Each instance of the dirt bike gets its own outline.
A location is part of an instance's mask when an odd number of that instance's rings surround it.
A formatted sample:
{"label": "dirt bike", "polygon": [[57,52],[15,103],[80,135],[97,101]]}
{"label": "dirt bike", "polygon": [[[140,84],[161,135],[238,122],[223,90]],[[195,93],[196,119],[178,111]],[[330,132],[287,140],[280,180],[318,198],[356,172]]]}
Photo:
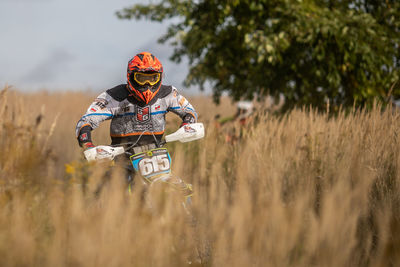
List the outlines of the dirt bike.
{"label": "dirt bike", "polygon": [[116,145],[100,145],[84,151],[84,155],[88,162],[96,161],[113,160],[120,156],[125,155],[129,160],[129,165],[125,167],[127,170],[128,192],[131,193],[134,182],[133,176],[138,173],[146,185],[150,187],[159,182],[165,183],[182,191],[186,198],[186,202],[190,202],[190,199],[192,190],[191,185],[187,184],[181,179],[171,174],[171,157],[167,149],[164,145],[170,142],[179,141],[183,143],[200,139],[204,137],[204,127],[202,123],[194,123],[185,125],[172,134],[166,135],[164,140],[158,143],[153,143],[142,146],[138,146],[134,143],[127,143]]}
{"label": "dirt bike", "polygon": [[[193,235],[191,238],[195,239],[198,246],[195,253],[198,256],[192,256],[196,261],[201,262],[208,257],[210,249],[208,243],[204,245],[197,235],[198,231],[197,220],[191,210],[190,205],[190,195],[186,194],[192,192],[191,186],[185,183],[179,178],[175,176],[171,173],[171,157],[167,149],[164,145],[167,143],[178,141],[183,143],[198,140],[204,138],[204,127],[202,123],[195,123],[183,126],[173,133],[165,136],[164,140],[158,144],[151,144],[143,146],[137,146],[131,143],[116,145],[111,145],[107,146],[103,145],[97,146],[91,149],[84,151],[84,156],[89,162],[93,161],[114,160],[116,157],[125,155],[129,158],[130,166],[128,180],[132,181],[132,176],[136,173],[147,187],[151,187],[158,184],[163,184],[174,187],[174,191],[179,190],[186,195],[184,200],[179,200],[183,207],[182,211],[184,212],[187,221],[193,230]],[[159,214],[159,206],[151,201],[145,200],[149,211],[155,215]],[[129,183],[129,194],[131,191],[131,187],[132,183]]]}

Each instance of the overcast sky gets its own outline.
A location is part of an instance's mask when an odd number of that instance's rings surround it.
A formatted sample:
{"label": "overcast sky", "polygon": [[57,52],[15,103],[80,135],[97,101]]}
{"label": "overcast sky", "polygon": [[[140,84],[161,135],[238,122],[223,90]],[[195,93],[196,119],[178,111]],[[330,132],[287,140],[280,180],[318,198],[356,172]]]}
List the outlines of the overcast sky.
{"label": "overcast sky", "polygon": [[[142,51],[149,51],[155,54],[164,65],[165,77],[164,83],[174,85],[183,90],[182,82],[187,72],[187,64],[178,65],[168,60],[172,53],[172,46],[158,44],[157,40],[166,30],[168,24],[153,23],[148,21],[120,20],[115,15],[116,11],[142,1],[134,0],[0,0],[0,86],[3,87],[6,83],[24,91],[30,91],[43,88],[49,91],[64,89],[84,89],[103,90],[125,82],[126,70],[127,63],[132,56]],[[196,89],[191,89],[190,93],[197,93]]]}

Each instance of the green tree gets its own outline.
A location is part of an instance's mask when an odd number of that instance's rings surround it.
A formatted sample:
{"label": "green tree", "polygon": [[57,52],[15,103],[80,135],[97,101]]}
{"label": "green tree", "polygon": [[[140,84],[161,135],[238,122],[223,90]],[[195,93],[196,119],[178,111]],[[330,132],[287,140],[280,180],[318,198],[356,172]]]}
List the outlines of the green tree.
{"label": "green tree", "polygon": [[206,81],[210,82],[213,88],[214,98],[217,102],[222,92],[226,91],[235,99],[269,95],[277,97],[284,94],[286,107],[307,104],[322,108],[329,99],[331,104],[349,106],[370,104],[373,99],[386,100],[389,96],[400,97],[400,84],[393,86],[399,80],[400,58],[400,0],[394,0],[267,0],[232,0],[228,1],[206,0],[162,0],[151,4],[140,4],[121,10],[116,14],[123,19],[140,19],[144,18],[159,22],[166,21],[171,23],[167,31],[159,40],[162,44],[169,41],[176,47],[171,59],[179,63],[184,55],[189,58],[189,73],[185,81],[186,85],[198,85],[203,89]]}

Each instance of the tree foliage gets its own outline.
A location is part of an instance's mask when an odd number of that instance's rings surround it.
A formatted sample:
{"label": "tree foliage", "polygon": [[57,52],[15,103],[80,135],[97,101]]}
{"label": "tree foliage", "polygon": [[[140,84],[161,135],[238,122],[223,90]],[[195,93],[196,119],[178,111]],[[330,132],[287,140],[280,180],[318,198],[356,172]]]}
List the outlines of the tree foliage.
{"label": "tree foliage", "polygon": [[259,97],[270,95],[277,97],[284,94],[287,107],[308,104],[318,107],[324,106],[329,99],[331,104],[350,106],[354,104],[363,105],[371,103],[373,99],[387,100],[388,96],[400,97],[400,82],[394,86],[399,79],[400,61],[400,1],[394,0],[244,0],[219,1],[215,0],[161,0],[151,4],[139,4],[122,10],[116,14],[123,19],[149,19],[153,21],[167,21],[171,23],[167,31],[159,40],[163,43],[171,41],[175,47],[172,59],[178,63],[186,55],[189,59],[189,73],[185,81],[186,85],[199,85],[203,89],[206,81],[211,82],[215,99],[218,100],[223,91],[228,92],[234,99]]}

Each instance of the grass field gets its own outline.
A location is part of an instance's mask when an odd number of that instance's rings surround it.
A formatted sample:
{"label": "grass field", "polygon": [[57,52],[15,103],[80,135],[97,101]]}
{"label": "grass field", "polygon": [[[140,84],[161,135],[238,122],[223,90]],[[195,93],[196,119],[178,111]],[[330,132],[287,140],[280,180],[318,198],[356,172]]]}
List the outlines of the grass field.
{"label": "grass field", "polygon": [[[358,111],[340,112],[335,116],[311,110],[294,110],[283,116],[274,116],[261,105],[259,114],[243,131],[241,139],[233,143],[226,143],[224,135],[225,129],[216,127],[213,120],[216,113],[227,116],[235,112],[234,106],[225,98],[218,107],[207,97],[194,97],[188,98],[200,113],[200,120],[206,125],[206,137],[202,140],[190,143],[169,145],[173,159],[173,172],[193,184],[194,192],[192,210],[197,222],[190,221],[172,196],[154,194],[155,201],[162,204],[156,213],[145,207],[137,187],[131,195],[127,195],[121,175],[117,171],[99,196],[93,193],[105,167],[85,163],[74,133],[75,124],[96,95],[92,92],[24,93],[3,89],[0,96],[0,266],[400,266],[400,113],[390,110],[383,111],[378,107],[370,111]],[[108,123],[94,131],[95,144],[109,144]],[[177,130],[180,121],[172,113],[168,118],[168,131]],[[238,125],[227,126],[238,130]]]}

